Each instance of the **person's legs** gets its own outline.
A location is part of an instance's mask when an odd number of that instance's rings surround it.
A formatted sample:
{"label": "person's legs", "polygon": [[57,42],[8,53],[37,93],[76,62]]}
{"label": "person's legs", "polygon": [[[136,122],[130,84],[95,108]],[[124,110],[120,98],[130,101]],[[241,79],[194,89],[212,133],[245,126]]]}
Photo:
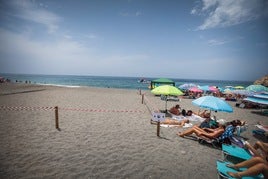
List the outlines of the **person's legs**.
{"label": "person's legs", "polygon": [[258,149],[260,149],[264,152],[268,152],[268,144],[266,143],[262,143],[264,142],[257,141],[254,145],[253,147],[257,150]]}
{"label": "person's legs", "polygon": [[185,123],[189,123],[189,120],[187,119],[180,121],[180,124],[178,124],[179,127],[183,127]]}
{"label": "person's legs", "polygon": [[205,130],[197,126],[193,126],[194,130],[198,131],[200,133],[207,132]]}
{"label": "person's legs", "polygon": [[266,179],[268,176],[268,166],[263,163],[258,163],[256,164],[244,171],[235,173],[233,172],[227,172],[227,174],[235,178],[241,178],[245,176],[253,176],[258,175],[262,173]]}
{"label": "person's legs", "polygon": [[256,145],[255,147],[256,143],[254,146],[252,146],[248,143],[245,143],[244,147],[251,151],[252,152],[254,156],[260,156],[260,154],[257,150]]}
{"label": "person's legs", "polygon": [[176,134],[180,136],[180,137],[184,137],[186,135],[187,136],[188,135],[192,135],[190,134],[195,133],[195,128],[193,127],[189,129],[188,129],[183,132],[180,132]]}
{"label": "person's legs", "polygon": [[242,162],[238,163],[234,165],[227,165],[230,167],[236,169],[243,168],[245,168],[243,167],[248,168],[260,163],[265,163],[265,161],[260,157],[253,157],[248,160],[246,160]]}

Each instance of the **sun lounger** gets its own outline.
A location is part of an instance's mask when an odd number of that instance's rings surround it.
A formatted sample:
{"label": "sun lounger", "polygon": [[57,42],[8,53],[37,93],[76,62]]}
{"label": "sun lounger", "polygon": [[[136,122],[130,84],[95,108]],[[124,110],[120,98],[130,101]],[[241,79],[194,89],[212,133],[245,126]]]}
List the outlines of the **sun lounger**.
{"label": "sun lounger", "polygon": [[[221,178],[228,179],[232,179],[234,178],[230,176],[226,173],[229,172],[237,172],[237,171],[231,168],[226,166],[227,164],[231,164],[232,163],[228,162],[218,160],[217,162],[216,160],[218,174],[218,178],[220,179]],[[243,179],[263,179],[263,175],[257,175],[259,176],[255,176],[243,177]],[[243,169],[239,169],[242,170],[246,170],[246,168],[241,168]]]}
{"label": "sun lounger", "polygon": [[268,141],[268,128],[258,124],[259,125],[255,125],[255,127],[258,129],[252,130],[253,135],[261,140],[266,141],[264,142]]}
{"label": "sun lounger", "polygon": [[243,160],[247,160],[251,158],[252,156],[252,155],[249,150],[239,147],[232,145],[230,145],[222,144],[222,159],[225,161],[227,161],[227,157],[230,156]]}

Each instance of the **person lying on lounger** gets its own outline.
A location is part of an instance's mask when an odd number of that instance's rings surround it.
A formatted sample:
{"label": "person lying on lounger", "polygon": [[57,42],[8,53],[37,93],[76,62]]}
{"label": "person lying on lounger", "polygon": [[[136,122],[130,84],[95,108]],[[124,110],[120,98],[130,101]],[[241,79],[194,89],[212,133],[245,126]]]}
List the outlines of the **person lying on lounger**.
{"label": "person lying on lounger", "polygon": [[[165,119],[165,120],[160,122],[160,124],[174,125],[179,127],[183,127],[185,123],[189,123],[189,119],[178,120],[174,119],[167,119],[169,118]],[[158,122],[154,122],[155,124]]]}
{"label": "person lying on lounger", "polygon": [[192,116],[193,112],[192,110],[188,110],[187,113],[185,109],[183,109],[181,113],[184,117],[187,116]]}
{"label": "person lying on lounger", "polygon": [[[268,163],[267,158],[265,161],[263,158],[259,157],[253,157],[248,160],[246,160],[240,163],[234,164],[228,164],[227,167],[237,170],[237,172],[227,172],[228,175],[235,178],[241,178],[245,176],[253,176],[261,174],[265,175],[264,176],[264,178],[268,178]],[[240,168],[247,168],[246,170],[242,171],[240,171]]]}
{"label": "person lying on lounger", "polygon": [[[226,138],[226,136],[222,136],[226,134],[226,135],[234,132],[236,126],[240,124],[241,124],[241,122],[236,120],[232,121],[228,123],[225,122],[227,121],[222,120],[220,121],[218,121],[218,128],[213,129],[209,128],[201,128],[197,126],[193,126],[193,127],[183,132],[176,133],[181,137],[188,136],[194,133],[199,137],[206,137],[210,139],[217,138],[221,136],[221,138]],[[228,126],[228,127],[225,126],[229,125]]]}
{"label": "person lying on lounger", "polygon": [[223,134],[224,130],[224,126],[219,126],[219,127],[215,129],[207,128],[200,128],[197,126],[193,126],[193,127],[183,132],[180,132],[176,134],[180,136],[181,137],[188,136],[194,133],[199,137],[204,136],[210,139],[216,138]]}

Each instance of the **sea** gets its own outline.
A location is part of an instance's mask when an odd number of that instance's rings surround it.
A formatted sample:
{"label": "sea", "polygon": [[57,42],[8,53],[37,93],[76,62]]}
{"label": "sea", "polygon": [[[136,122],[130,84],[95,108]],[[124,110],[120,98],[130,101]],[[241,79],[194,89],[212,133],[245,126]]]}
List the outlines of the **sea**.
{"label": "sea", "polygon": [[[54,75],[20,74],[1,74],[0,72],[0,77],[5,77],[3,78],[8,79],[12,82],[17,83],[26,83],[46,85],[50,85],[68,87],[88,87],[86,86],[93,87],[112,88],[127,89],[133,89],[149,90],[148,86],[150,81],[159,78],[145,77],[131,77],[97,76],[90,76],[68,75]],[[193,83],[201,86],[206,85],[213,86],[217,86],[224,89],[227,86],[241,86],[246,87],[254,83],[251,81],[236,81],[214,80],[192,79],[167,78],[174,81],[176,86],[178,87],[183,84],[188,83]],[[142,80],[145,82],[140,82]]]}

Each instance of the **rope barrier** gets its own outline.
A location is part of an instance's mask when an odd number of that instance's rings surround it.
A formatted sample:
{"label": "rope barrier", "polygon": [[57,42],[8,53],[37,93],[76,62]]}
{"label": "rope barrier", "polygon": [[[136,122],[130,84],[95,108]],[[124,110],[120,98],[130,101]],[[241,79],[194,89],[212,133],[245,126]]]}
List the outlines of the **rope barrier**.
{"label": "rope barrier", "polygon": [[[145,103],[145,104],[148,108],[150,112],[159,112],[160,111],[146,96],[145,94],[144,97],[145,101],[144,99]],[[151,109],[150,107],[151,105]]]}
{"label": "rope barrier", "polygon": [[[62,107],[64,108],[59,107],[59,110],[71,111],[86,112],[92,112],[109,113],[145,113],[145,111],[139,110],[134,110],[136,109],[130,110],[122,110],[104,109],[96,109],[78,108],[70,108]],[[54,110],[54,107],[36,107],[14,106],[0,106],[0,110],[13,111],[17,111],[26,110],[30,111],[45,110]]]}
{"label": "rope barrier", "polygon": [[37,107],[21,106],[0,106],[0,110],[14,111],[27,110],[31,111],[40,110],[54,110],[54,107]]}

